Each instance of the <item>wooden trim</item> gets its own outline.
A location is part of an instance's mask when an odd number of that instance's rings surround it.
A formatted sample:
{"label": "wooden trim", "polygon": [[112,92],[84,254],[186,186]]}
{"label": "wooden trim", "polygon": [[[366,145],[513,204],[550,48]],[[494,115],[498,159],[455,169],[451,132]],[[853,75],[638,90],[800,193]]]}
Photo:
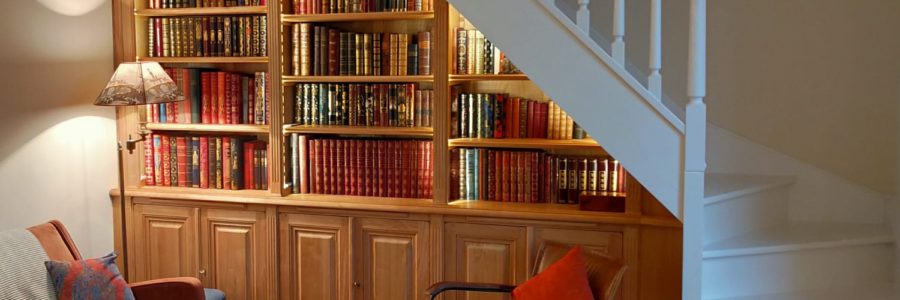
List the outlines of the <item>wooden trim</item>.
{"label": "wooden trim", "polygon": [[285,193],[285,179],[283,175],[287,153],[285,145],[285,140],[281,131],[282,121],[282,106],[283,92],[278,83],[282,81],[282,54],[280,50],[282,45],[282,27],[278,18],[281,14],[281,1],[270,1],[267,6],[268,10],[267,26],[268,44],[268,88],[270,92],[269,105],[269,122],[270,126],[269,139],[268,167],[269,171],[269,189],[271,193],[281,194]]}
{"label": "wooden trim", "polygon": [[452,62],[449,55],[451,47],[449,41],[450,26],[449,21],[450,7],[448,2],[444,0],[434,0],[435,18],[432,30],[432,45],[431,68],[434,75],[434,98],[432,110],[432,124],[434,128],[433,147],[433,192],[434,199],[433,203],[438,205],[445,204],[449,198],[450,171],[448,140],[450,136],[450,92],[448,78],[449,67]]}
{"label": "wooden trim", "polygon": [[178,8],[156,9],[136,9],[133,14],[138,17],[163,17],[186,16],[228,15],[236,15],[263,14],[267,13],[267,6],[242,6],[240,7],[216,7],[194,8]]}
{"label": "wooden trim", "polygon": [[425,83],[434,81],[434,77],[430,75],[418,75],[396,76],[290,76],[286,75],[281,77],[284,85],[291,85],[295,83],[318,83],[322,82],[329,83]]}
{"label": "wooden trim", "polygon": [[313,22],[351,22],[374,21],[409,20],[425,20],[434,19],[435,13],[433,12],[407,11],[409,12],[377,12],[355,13],[314,14],[307,14],[303,15],[297,14],[283,14],[280,20],[284,23]]}
{"label": "wooden trim", "polygon": [[367,136],[371,135],[384,136],[393,136],[416,137],[430,138],[433,134],[433,129],[428,127],[372,127],[350,126],[309,125],[296,125],[288,124],[283,126],[285,134],[293,133],[316,134],[356,135],[360,135]]}
{"label": "wooden trim", "polygon": [[263,125],[235,124],[230,125],[222,124],[184,124],[162,123],[147,123],[145,128],[156,131],[175,131],[198,132],[236,133],[245,133],[264,134],[269,133],[269,125]]}
{"label": "wooden trim", "polygon": [[552,140],[548,139],[522,138],[498,138],[494,139],[486,138],[457,138],[449,140],[449,147],[453,148],[466,147],[493,148],[537,149],[576,149],[603,150],[593,139]]}
{"label": "wooden trim", "polygon": [[270,59],[267,57],[137,57],[137,61],[147,61],[163,63],[177,63],[200,64],[213,64],[232,63],[263,64],[268,63]]}
{"label": "wooden trim", "polygon": [[449,81],[454,82],[486,81],[526,81],[530,79],[524,74],[477,74],[469,75],[449,74]]}

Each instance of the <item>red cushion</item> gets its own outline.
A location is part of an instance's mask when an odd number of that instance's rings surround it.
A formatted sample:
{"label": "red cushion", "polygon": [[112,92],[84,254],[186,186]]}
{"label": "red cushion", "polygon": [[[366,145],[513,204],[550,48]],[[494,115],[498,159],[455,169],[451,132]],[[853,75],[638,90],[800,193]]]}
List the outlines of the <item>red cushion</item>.
{"label": "red cushion", "polygon": [[582,253],[581,246],[575,246],[563,257],[549,266],[542,272],[515,288],[513,292],[513,298],[517,300],[559,300],[563,299],[570,300],[593,300],[593,295],[589,285],[585,262]]}

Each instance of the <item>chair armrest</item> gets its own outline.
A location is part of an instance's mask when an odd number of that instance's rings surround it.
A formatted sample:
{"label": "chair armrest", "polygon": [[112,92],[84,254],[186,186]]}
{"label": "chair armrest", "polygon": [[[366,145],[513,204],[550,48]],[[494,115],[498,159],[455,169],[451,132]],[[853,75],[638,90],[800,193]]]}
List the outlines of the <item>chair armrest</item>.
{"label": "chair armrest", "polygon": [[136,300],[166,300],[173,299],[196,300],[204,300],[205,298],[203,287],[198,279],[191,277],[180,277],[176,278],[159,279],[135,283],[129,285],[132,290]]}
{"label": "chair armrest", "polygon": [[506,293],[510,293],[517,287],[513,285],[486,283],[454,282],[455,281],[445,281],[443,282],[439,282],[434,284],[426,290],[426,293],[431,296],[431,299],[435,299],[436,296],[446,291],[464,291],[485,292]]}

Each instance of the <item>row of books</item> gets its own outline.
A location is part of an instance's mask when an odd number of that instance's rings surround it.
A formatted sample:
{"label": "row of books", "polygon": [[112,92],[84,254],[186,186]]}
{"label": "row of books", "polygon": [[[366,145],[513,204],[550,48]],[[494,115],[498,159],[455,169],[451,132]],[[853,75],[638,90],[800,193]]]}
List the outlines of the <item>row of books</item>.
{"label": "row of books", "polygon": [[419,11],[433,11],[433,0],[293,0],[292,5],[292,12],[295,14],[321,14],[344,13],[388,12]]}
{"label": "row of books", "polygon": [[478,148],[461,148],[451,150],[451,198],[466,200],[485,200],[507,202],[536,203],[578,203],[578,195],[584,191],[625,191],[625,171],[618,162],[609,158],[593,157],[570,157],[553,155],[536,151],[522,151],[494,150]]}
{"label": "row of books", "polygon": [[302,83],[295,86],[295,122],[302,125],[337,125],[360,126],[421,127],[431,127],[433,90],[420,90],[416,84],[340,84],[314,83]]}
{"label": "row of books", "polygon": [[208,189],[222,189],[231,190],[250,189],[263,190],[268,189],[268,143],[247,137],[227,136],[200,136],[151,134],[144,144],[145,165],[144,183],[148,186],[192,187]]}
{"label": "row of books", "polygon": [[357,33],[305,23],[294,23],[292,27],[292,72],[293,76],[325,75],[332,76],[345,75],[366,76],[389,75],[431,75],[431,33],[426,31],[414,34],[396,33]]}
{"label": "row of books", "polygon": [[451,133],[453,137],[466,138],[538,138],[561,139],[582,139],[586,137],[584,130],[579,126],[560,108],[553,102],[546,102],[515,97],[511,97],[507,94],[463,93],[459,93],[451,106],[451,112],[452,124]]}
{"label": "row of books", "polygon": [[378,140],[311,138],[305,135],[292,134],[290,138],[291,149],[291,178],[294,193],[302,193],[409,198],[431,198],[433,193],[432,177],[433,171],[432,141],[418,140]]}
{"label": "row of books", "polygon": [[167,8],[188,8],[211,7],[225,7],[248,6],[265,6],[267,1],[265,0],[148,0],[148,8],[154,9]]}
{"label": "row of books", "polygon": [[166,68],[165,70],[182,90],[185,96],[185,100],[179,102],[147,105],[147,122],[160,123],[226,124],[249,124],[266,125],[269,121],[270,91],[268,87],[269,83],[269,78],[266,72],[257,72],[250,76],[243,74],[193,68]]}
{"label": "row of books", "polygon": [[475,29],[468,29],[459,26],[456,30],[455,74],[514,74],[523,73],[509,60],[510,59],[479,31]]}
{"label": "row of books", "polygon": [[209,16],[187,17],[152,17],[148,19],[148,55],[152,57],[214,57],[219,56],[252,57],[267,56],[266,15],[257,16]]}

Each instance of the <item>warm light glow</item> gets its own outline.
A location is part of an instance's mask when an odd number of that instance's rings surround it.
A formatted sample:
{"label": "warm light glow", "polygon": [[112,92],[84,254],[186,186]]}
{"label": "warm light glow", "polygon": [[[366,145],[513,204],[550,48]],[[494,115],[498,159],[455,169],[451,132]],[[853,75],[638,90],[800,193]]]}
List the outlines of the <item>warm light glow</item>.
{"label": "warm light glow", "polygon": [[78,16],[83,15],[96,9],[103,4],[107,0],[36,0],[46,7],[60,14],[71,16]]}

